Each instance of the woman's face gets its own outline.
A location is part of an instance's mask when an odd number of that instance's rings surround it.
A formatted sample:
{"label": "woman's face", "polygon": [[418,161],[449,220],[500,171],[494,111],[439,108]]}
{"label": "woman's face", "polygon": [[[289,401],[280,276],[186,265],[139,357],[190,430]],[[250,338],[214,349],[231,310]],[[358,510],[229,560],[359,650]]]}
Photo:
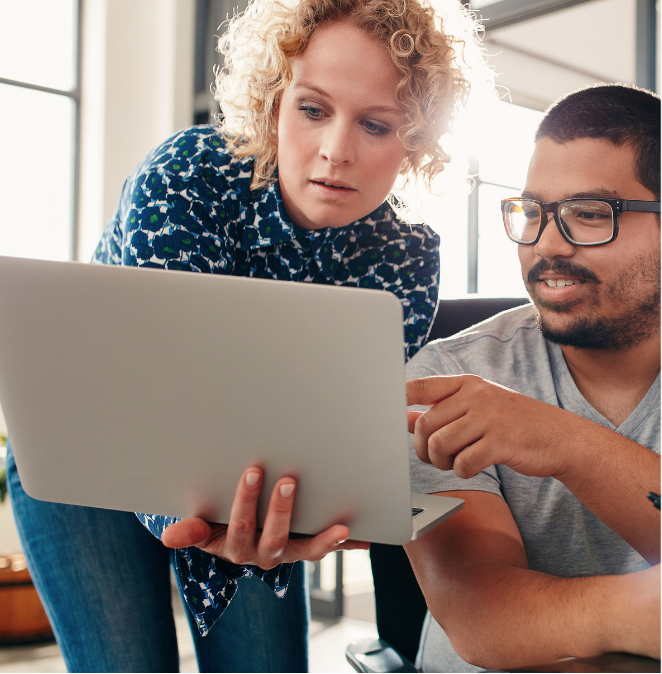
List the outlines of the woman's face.
{"label": "woman's face", "polygon": [[392,187],[407,153],[396,132],[403,122],[395,92],[399,74],[385,47],[358,28],[348,23],[337,23],[320,28],[313,35],[306,50],[291,61],[292,82],[283,92],[278,114],[278,178],[287,213],[295,224],[307,230],[344,226],[370,213],[384,201]]}

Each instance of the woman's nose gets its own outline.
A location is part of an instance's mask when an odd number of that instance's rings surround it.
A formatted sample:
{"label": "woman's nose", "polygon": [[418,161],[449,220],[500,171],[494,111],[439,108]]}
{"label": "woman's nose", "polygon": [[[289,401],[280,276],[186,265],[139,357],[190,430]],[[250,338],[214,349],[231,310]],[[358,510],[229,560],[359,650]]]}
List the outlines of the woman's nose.
{"label": "woman's nose", "polygon": [[548,218],[547,224],[543,231],[539,240],[534,247],[535,253],[542,258],[551,259],[563,257],[572,257],[576,251],[576,247],[565,239],[559,230],[557,226],[552,213],[547,213],[543,216]]}
{"label": "woman's nose", "polygon": [[320,156],[335,166],[345,164],[352,164],[356,159],[356,140],[354,137],[353,130],[350,125],[340,121],[331,124],[324,130],[322,141],[320,147]]}

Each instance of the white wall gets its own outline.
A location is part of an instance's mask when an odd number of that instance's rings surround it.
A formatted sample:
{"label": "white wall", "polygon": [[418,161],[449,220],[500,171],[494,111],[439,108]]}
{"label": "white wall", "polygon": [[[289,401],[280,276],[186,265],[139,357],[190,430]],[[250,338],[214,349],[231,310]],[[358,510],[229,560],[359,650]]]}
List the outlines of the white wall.
{"label": "white wall", "polygon": [[114,211],[125,179],[148,151],[179,129],[191,124],[193,113],[193,76],[195,21],[195,0],[85,0],[83,21],[83,48],[80,231],[78,258],[86,262],[92,255],[103,227]]}

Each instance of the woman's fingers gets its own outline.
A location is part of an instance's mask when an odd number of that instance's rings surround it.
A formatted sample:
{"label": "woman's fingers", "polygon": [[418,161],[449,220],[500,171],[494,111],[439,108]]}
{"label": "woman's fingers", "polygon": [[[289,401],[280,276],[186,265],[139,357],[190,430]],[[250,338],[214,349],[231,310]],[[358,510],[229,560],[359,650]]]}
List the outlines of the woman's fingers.
{"label": "woman's fingers", "polygon": [[290,539],[288,548],[293,559],[305,559],[311,561],[318,561],[331,552],[339,550],[369,549],[369,543],[361,541],[347,540],[349,533],[349,528],[345,525],[335,525],[312,538],[300,539]]}
{"label": "woman's fingers", "polygon": [[227,535],[224,546],[223,556],[238,564],[251,564],[255,555],[256,535],[256,511],[262,483],[262,472],[259,468],[251,467],[244,472],[236,490],[228,524]]}
{"label": "woman's fingers", "polygon": [[172,525],[163,533],[162,541],[168,548],[196,546],[210,553],[218,555],[234,563],[244,565],[251,564],[267,570],[281,563],[304,559],[316,561],[335,550],[368,549],[369,543],[348,540],[349,528],[342,524],[335,525],[314,537],[307,538],[290,538],[290,524],[296,492],[296,481],[290,477],[279,479],[272,492],[262,531],[257,530],[257,505],[263,481],[263,473],[259,468],[251,467],[244,472],[236,490],[228,525],[211,525],[199,518],[189,518]]}
{"label": "woman's fingers", "polygon": [[161,540],[166,547],[173,548],[181,548],[195,546],[200,547],[204,547],[211,535],[212,529],[210,525],[205,521],[199,518],[194,517],[181,520],[166,528],[162,535]]}
{"label": "woman's fingers", "polygon": [[[289,540],[290,524],[296,489],[295,479],[287,477],[278,481],[273,489],[258,546],[258,555],[268,563],[275,562],[270,566],[275,566],[280,561],[273,561],[282,557]],[[261,568],[272,568],[269,566]]]}

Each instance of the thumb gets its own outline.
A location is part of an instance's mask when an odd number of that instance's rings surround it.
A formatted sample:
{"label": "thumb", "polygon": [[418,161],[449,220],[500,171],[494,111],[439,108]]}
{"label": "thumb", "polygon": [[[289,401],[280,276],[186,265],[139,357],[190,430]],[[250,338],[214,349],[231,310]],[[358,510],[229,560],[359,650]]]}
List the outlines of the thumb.
{"label": "thumb", "polygon": [[200,518],[187,518],[171,525],[162,534],[161,540],[164,545],[169,548],[184,548],[194,546],[200,546],[204,545],[211,535],[211,528],[209,524]]}
{"label": "thumb", "polygon": [[408,428],[409,432],[413,434],[414,432],[416,420],[425,413],[421,411],[407,411]]}

